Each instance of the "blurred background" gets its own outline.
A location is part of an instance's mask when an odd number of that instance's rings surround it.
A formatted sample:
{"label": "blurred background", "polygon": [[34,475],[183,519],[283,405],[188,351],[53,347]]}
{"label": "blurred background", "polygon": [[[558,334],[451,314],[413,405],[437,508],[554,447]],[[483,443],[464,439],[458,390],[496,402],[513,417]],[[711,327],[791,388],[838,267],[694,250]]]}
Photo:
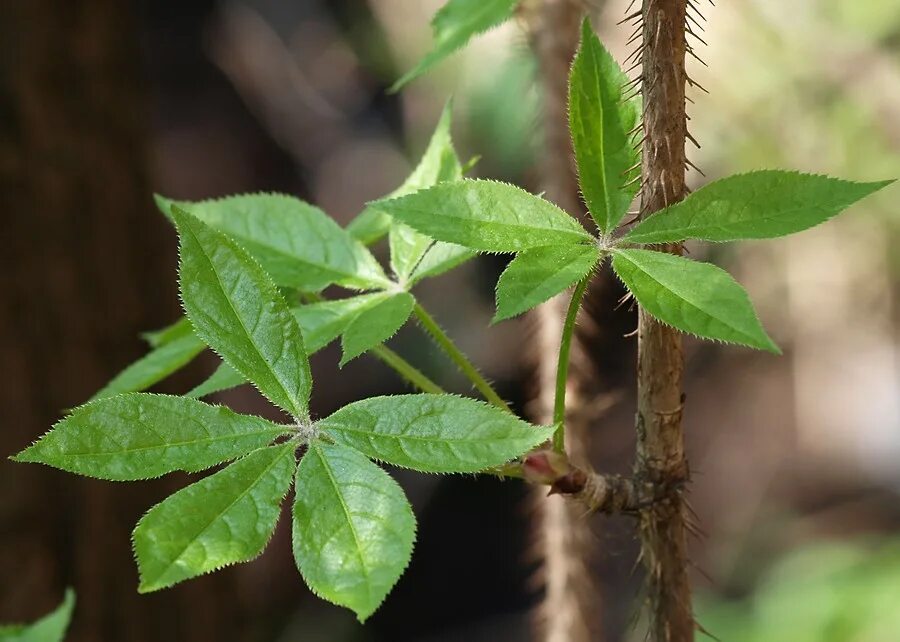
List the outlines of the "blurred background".
{"label": "blurred background", "polygon": [[[68,584],[79,592],[71,641],[191,642],[528,640],[540,593],[527,492],[517,482],[398,474],[421,523],[413,562],[388,600],[363,629],[351,615],[308,594],[293,564],[287,519],[260,560],[140,597],[128,535],[143,511],[189,481],[187,475],[128,485],[97,482],[4,459],[28,444],[145,350],[138,334],[176,320],[176,235],[152,204],[152,192],[186,200],[259,190],[286,191],[318,204],[344,225],[369,201],[396,188],[418,158],[450,93],[454,95],[454,135],[461,157],[482,156],[474,173],[537,188],[542,91],[522,18],[475,40],[467,50],[395,96],[385,89],[431,45],[427,22],[442,2],[399,0],[1,0],[0,5],[0,198],[3,204],[0,339],[0,623],[30,620],[54,607]],[[724,265],[747,287],[784,357],[687,340],[687,430],[694,480],[690,500],[703,532],[691,541],[699,622],[720,640],[739,642],[894,642],[900,638],[900,263],[900,187],[893,185],[821,228],[773,242],[690,247],[691,255]],[[703,146],[689,155],[707,175],[691,174],[691,184],[762,166],[795,168],[861,180],[900,177],[900,3],[881,0],[743,0],[706,8],[704,66],[692,59],[689,72],[709,93],[691,90],[691,131]],[[417,295],[521,410],[529,399],[528,322],[514,321],[487,329],[503,257],[483,257],[421,287]],[[633,452],[634,309],[613,307],[620,292],[610,278],[585,337],[603,393],[591,424],[593,461],[602,471],[627,472]],[[591,520],[594,574],[600,585],[597,640],[641,640],[641,581],[630,523],[598,517]],[[315,414],[322,415],[351,400],[405,389],[375,360],[359,358],[338,372],[335,346],[315,357]],[[390,344],[451,388],[466,388],[413,326]],[[591,2],[600,35],[621,62],[626,56],[625,1]],[[207,354],[157,389],[185,391],[214,370],[217,359]],[[254,391],[239,388],[218,399],[243,411],[271,412]]]}

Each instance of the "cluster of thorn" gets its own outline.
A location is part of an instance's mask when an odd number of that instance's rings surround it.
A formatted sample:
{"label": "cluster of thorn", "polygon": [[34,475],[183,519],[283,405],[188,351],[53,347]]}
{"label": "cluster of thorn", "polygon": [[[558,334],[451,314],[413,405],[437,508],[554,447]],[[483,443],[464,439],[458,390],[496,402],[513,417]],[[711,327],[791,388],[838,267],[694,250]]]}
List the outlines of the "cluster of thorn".
{"label": "cluster of thorn", "polygon": [[[657,21],[656,34],[644,34],[646,11],[652,10],[653,0],[642,0],[642,6],[634,10],[637,0],[631,0],[625,11],[626,15],[617,25],[630,25],[633,29],[626,43],[627,48],[636,45],[624,62],[625,72],[629,77],[637,71],[637,75],[630,79],[622,89],[622,101],[629,101],[642,92],[649,91],[653,86],[644,86],[645,76],[642,69],[644,61],[644,54],[648,38],[658,38],[662,23]],[[708,67],[707,63],[699,56],[695,48],[697,44],[708,45],[700,33],[706,32],[703,24],[707,21],[698,4],[699,0],[687,0],[683,26],[685,35],[685,52],[703,65]],[[646,105],[645,101],[639,123],[628,133],[635,149],[641,151],[647,140],[647,134],[644,125]],[[647,185],[648,178],[638,171],[636,176],[626,185],[630,186],[640,181],[638,196],[642,195]],[[684,71],[684,82],[688,85],[709,94],[709,91]],[[699,149],[699,143],[689,130],[688,123],[690,117],[685,113],[685,138]],[[706,174],[685,156],[684,161],[685,169],[692,168],[702,176]],[[641,162],[626,171],[628,175],[641,167]],[[685,102],[694,103],[690,97],[685,96]],[[658,77],[653,77],[649,82],[654,83]],[[706,0],[713,6],[714,0]],[[689,35],[694,41],[688,40]]]}

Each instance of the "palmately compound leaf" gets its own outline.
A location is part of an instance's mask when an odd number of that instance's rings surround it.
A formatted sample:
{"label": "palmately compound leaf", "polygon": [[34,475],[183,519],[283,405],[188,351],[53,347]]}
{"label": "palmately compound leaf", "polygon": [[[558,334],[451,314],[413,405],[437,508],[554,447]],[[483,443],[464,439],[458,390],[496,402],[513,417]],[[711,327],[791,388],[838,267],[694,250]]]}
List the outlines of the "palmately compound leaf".
{"label": "palmately compound leaf", "polygon": [[286,303],[266,272],[234,241],[174,206],[173,215],[181,240],[179,279],[182,302],[197,334],[212,348],[274,403],[298,418],[306,417],[311,386],[311,375],[301,332]]}
{"label": "palmately compound leaf", "polygon": [[382,300],[360,311],[347,327],[342,336],[342,344],[343,354],[340,364],[342,366],[354,358],[389,339],[405,324],[413,310],[415,303],[413,296],[406,292],[384,293]]}
{"label": "palmately compound leaf", "polygon": [[293,515],[293,551],[299,570],[313,592],[328,601],[351,609],[362,622],[375,611],[393,587],[409,563],[415,538],[416,523],[412,510],[401,488],[389,475],[359,452],[341,445],[313,442],[297,469]]}
{"label": "palmately compound leaf", "polygon": [[369,251],[321,210],[296,198],[281,194],[248,194],[198,202],[175,202],[157,196],[157,205],[170,217],[171,206],[176,205],[211,227],[227,234],[236,240],[256,258],[277,284],[310,292],[317,291],[333,283],[352,288],[367,289],[384,287],[388,282],[381,267]]}
{"label": "palmately compound leaf", "polygon": [[[454,267],[475,254],[463,247],[434,241],[399,222],[393,222],[390,228],[390,243],[391,265],[399,282],[403,284],[411,284],[413,273],[420,279],[430,274]],[[451,103],[447,102],[435,131],[423,156],[415,169],[403,184],[386,198],[396,198],[445,181],[455,181],[462,178],[462,168],[452,143],[451,132]],[[432,256],[430,264],[424,271],[418,269],[427,254]],[[369,207],[378,207],[377,202]]]}
{"label": "palmately compound leaf", "polygon": [[583,278],[594,268],[600,258],[600,252],[596,245],[576,244],[574,245],[538,247],[520,252],[510,263],[499,279],[496,290],[497,311],[493,322],[510,318],[525,312],[556,295]]}
{"label": "palmately compound leaf", "polygon": [[346,406],[317,423],[318,429],[337,443],[354,448],[368,456],[395,465],[421,471],[438,473],[475,472],[503,464],[552,437],[553,428],[533,426],[494,406],[475,400],[451,395],[415,394],[369,398]]}
{"label": "palmately compound leaf", "polygon": [[54,611],[30,625],[0,625],[0,639],[4,642],[63,642],[71,619],[75,604],[75,593],[70,587],[65,593],[63,601]]}
{"label": "palmately compound leaf", "polygon": [[497,252],[514,252],[534,247],[553,245],[566,245],[593,240],[575,219],[553,204],[512,185],[493,181],[464,179],[459,181],[444,183],[399,198],[381,202],[381,207],[393,217],[431,238],[477,250]]}
{"label": "palmately compound leaf", "polygon": [[705,338],[743,345],[776,353],[781,352],[763,329],[746,292],[727,272],[711,264],[699,262],[666,253],[639,249],[614,250],[612,267],[643,308],[655,318],[684,332]]}
{"label": "palmately compound leaf", "polygon": [[192,333],[173,339],[153,349],[142,357],[128,366],[111,380],[93,396],[91,400],[100,399],[123,393],[144,390],[167,377],[189,363],[206,348],[206,344]]}
{"label": "palmately compound leaf", "polygon": [[280,506],[290,486],[295,466],[294,442],[257,450],[220,471],[177,492],[152,508],[138,523],[133,534],[134,549],[141,577],[139,592],[145,593],[165,588],[184,580],[236,563],[249,561],[262,553],[272,535],[280,513]]}
{"label": "palmately compound leaf", "polygon": [[[296,307],[291,310],[300,327],[308,354],[312,355],[325,347],[340,336],[358,315],[382,302],[390,296],[385,293],[369,293],[348,298],[312,303]],[[207,379],[187,394],[192,397],[201,397],[244,384],[248,381],[226,363],[222,363],[218,369]]]}
{"label": "palmately compound leaf", "polygon": [[776,170],[762,170],[731,176],[708,184],[681,201],[649,217],[631,230],[623,239],[636,243],[661,243],[695,239],[714,241],[773,238],[805,230],[826,221],[857,201],[893,182],[889,181],[858,183],[823,176]]}
{"label": "palmately compound leaf", "polygon": [[431,23],[434,41],[433,48],[416,66],[397,81],[392,87],[395,92],[414,79],[423,74],[436,64],[463,46],[474,36],[502,24],[511,17],[519,0],[449,0],[435,15]]}
{"label": "palmately compound leaf", "polygon": [[33,445],[15,457],[16,461],[46,464],[66,471],[106,480],[125,481],[153,478],[174,471],[196,472],[235,458],[268,444],[284,433],[286,429],[261,418],[237,414],[227,408],[181,397],[140,393],[129,393],[88,403],[76,409]]}
{"label": "palmately compound leaf", "polygon": [[594,33],[587,18],[583,21],[581,44],[574,61],[569,79],[569,122],[578,169],[581,190],[590,213],[602,233],[607,234],[615,229],[628,209],[637,191],[640,181],[634,180],[639,173],[639,153],[633,144],[631,133],[639,119],[639,99],[622,100],[628,78]]}

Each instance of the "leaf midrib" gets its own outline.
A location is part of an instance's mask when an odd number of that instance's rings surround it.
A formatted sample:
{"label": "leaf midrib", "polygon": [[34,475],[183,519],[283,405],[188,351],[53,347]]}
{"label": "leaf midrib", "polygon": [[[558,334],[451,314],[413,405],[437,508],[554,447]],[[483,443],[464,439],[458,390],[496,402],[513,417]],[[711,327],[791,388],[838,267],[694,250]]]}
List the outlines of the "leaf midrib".
{"label": "leaf midrib", "polygon": [[319,446],[316,445],[309,448],[316,453],[325,471],[332,486],[344,513],[349,529],[353,537],[357,555],[365,581],[366,591],[368,598],[367,609],[373,598],[370,572],[367,566],[360,540],[359,535],[356,529],[349,507],[346,502],[327,459]]}
{"label": "leaf midrib", "polygon": [[734,326],[729,322],[699,307],[698,305],[658,279],[653,276],[637,263],[620,252],[618,256],[623,257],[630,263],[658,285],[689,305],[695,310],[712,318],[734,331],[739,335],[749,339],[749,344],[755,346],[760,344],[757,338]]}
{"label": "leaf midrib", "polygon": [[[287,399],[293,407],[289,410],[293,412],[298,411],[295,418],[303,414],[303,409],[294,398],[266,358],[238,312],[226,291],[220,275],[208,252],[190,226],[188,225],[188,231],[192,236],[212,271],[222,294],[233,314],[239,323],[254,350],[285,395]],[[240,370],[235,364],[230,364],[248,380],[256,384],[255,378]],[[262,269],[254,264],[251,269]],[[296,319],[291,315],[292,321],[296,326]],[[235,248],[229,247],[230,252],[234,252]],[[195,326],[195,331],[199,330]]]}
{"label": "leaf midrib", "polygon": [[[712,222],[706,225],[700,224],[695,224],[692,219],[690,223],[684,224],[679,227],[665,227],[642,234],[638,234],[633,237],[627,236],[628,240],[640,239],[644,236],[669,232],[677,232],[681,235],[680,230],[685,230],[684,234],[686,238],[695,238],[690,236],[690,232],[695,229],[705,227],[725,231],[729,231],[729,227],[725,225]],[[779,213],[761,216],[757,218],[743,220],[729,223],[730,226],[737,226],[755,223],[766,223],[775,220],[784,216],[790,216],[810,208],[804,205],[801,205],[787,210],[783,210]],[[705,206],[704,209],[695,213],[694,217],[704,214],[712,203],[725,202],[730,202],[734,199],[716,199]],[[843,209],[839,207],[824,220],[827,220],[834,217]],[[721,239],[722,241],[733,240],[737,240],[748,237],[746,235],[733,239]],[[686,202],[679,210],[689,210]],[[648,222],[656,219],[650,218]],[[646,242],[638,240],[634,242]],[[677,212],[671,216],[677,215]],[[652,238],[649,242],[653,242]]]}
{"label": "leaf midrib", "polygon": [[183,441],[124,449],[113,451],[71,452],[59,453],[54,455],[63,458],[69,458],[82,457],[87,458],[111,455],[124,455],[158,449],[206,444],[243,438],[272,434],[273,439],[289,432],[275,428],[270,428],[265,430],[229,435],[209,437]]}

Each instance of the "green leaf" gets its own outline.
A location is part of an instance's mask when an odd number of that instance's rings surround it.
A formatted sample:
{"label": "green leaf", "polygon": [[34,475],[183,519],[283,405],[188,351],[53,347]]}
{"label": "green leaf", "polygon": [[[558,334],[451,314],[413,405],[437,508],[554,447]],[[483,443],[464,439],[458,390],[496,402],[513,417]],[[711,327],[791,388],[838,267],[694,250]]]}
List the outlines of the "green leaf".
{"label": "green leaf", "polygon": [[324,599],[353,610],[361,621],[367,619],[378,607],[393,587],[409,563],[415,538],[415,518],[401,488],[388,474],[360,453],[347,447],[313,442],[296,471],[296,498],[293,513],[293,549],[298,568],[312,591]]}
{"label": "green leaf", "polygon": [[358,313],[343,333],[342,340],[343,355],[340,364],[342,366],[354,358],[392,337],[405,323],[412,312],[415,302],[414,297],[405,291],[391,294],[384,294],[382,300]]}
{"label": "green leaf", "polygon": [[183,304],[197,334],[236,370],[258,387],[260,391],[274,403],[298,418],[307,416],[311,382],[308,360],[300,330],[288,307],[268,275],[241,247],[223,234],[207,226],[194,217],[174,207],[173,216],[181,238],[180,288]]}
{"label": "green leaf", "polygon": [[193,335],[193,328],[189,320],[185,317],[181,317],[179,320],[159,330],[142,333],[142,338],[153,348],[157,348],[183,337]]}
{"label": "green leaf", "polygon": [[321,210],[296,198],[280,194],[250,194],[198,202],[174,202],[157,196],[158,205],[169,217],[172,204],[180,207],[211,227],[234,238],[255,257],[278,285],[297,288],[306,291],[317,291],[333,283],[348,287],[362,289],[380,288],[389,283],[383,271],[370,252]]}
{"label": "green leaf", "polygon": [[803,174],[791,171],[763,170],[728,177],[708,184],[678,203],[647,218],[625,235],[624,240],[636,243],[662,243],[693,239],[716,241],[773,238],[805,230],[828,220],[850,205],[894,181],[856,183],[818,175]]}
{"label": "green leaf", "polygon": [[780,351],[761,326],[746,291],[725,271],[711,264],[699,262],[661,252],[635,249],[614,250],[613,268],[643,308],[657,319],[685,332],[705,338],[743,345],[776,353]]}
{"label": "green leaf", "polygon": [[561,292],[587,275],[600,260],[600,253],[596,245],[574,244],[576,245],[539,247],[521,252],[510,263],[499,279],[496,290],[497,312],[494,318],[494,322],[513,317],[531,309]]}
{"label": "green leaf", "polygon": [[392,222],[391,217],[379,208],[376,203],[370,203],[347,225],[346,230],[353,238],[366,245],[372,245],[389,233]]}
{"label": "green leaf", "polygon": [[[462,168],[452,143],[451,132],[451,103],[447,102],[435,131],[423,156],[416,168],[403,184],[386,198],[396,198],[442,182],[459,180],[462,176]],[[400,283],[406,283],[420,262],[435,242],[431,239],[415,231],[402,223],[394,222],[390,230],[391,265]]]}
{"label": "green leaf", "polygon": [[[311,355],[325,347],[339,336],[362,311],[370,309],[386,299],[389,295],[382,293],[372,293],[343,299],[314,303],[293,308],[292,312],[301,330],[308,353]],[[218,369],[206,380],[187,394],[192,397],[201,397],[244,384],[247,380],[226,363],[222,363]]]}
{"label": "green leaf", "polygon": [[62,603],[51,613],[30,625],[0,626],[0,639],[4,642],[59,642],[63,641],[71,619],[75,603],[75,593],[70,587],[66,592]]}
{"label": "green leaf", "polygon": [[295,464],[295,442],[257,450],[220,471],[177,492],[151,509],[138,523],[133,534],[134,548],[141,579],[139,592],[144,593],[158,590],[231,564],[248,561],[262,553],[272,535],[280,513],[280,505],[290,486]]}
{"label": "green leaf", "polygon": [[438,276],[462,264],[475,256],[475,252],[462,246],[443,242],[434,242],[426,252],[409,278],[407,285],[410,287],[423,279]]}
{"label": "green leaf", "polygon": [[444,183],[395,199],[381,202],[381,207],[392,216],[429,237],[477,250],[500,252],[513,252],[539,246],[573,244],[593,239],[576,220],[553,204],[512,185],[493,181],[464,179],[459,181]]}
{"label": "green leaf", "polygon": [[571,70],[569,84],[569,120],[582,193],[589,210],[602,233],[607,234],[616,228],[633,200],[639,186],[635,178],[641,171],[633,167],[639,163],[639,154],[634,146],[629,133],[634,129],[639,117],[639,103],[636,99],[623,102],[623,91],[628,81],[627,77],[594,33],[586,17],[583,22],[581,43]]}
{"label": "green leaf", "polygon": [[391,91],[397,91],[412,80],[423,74],[443,59],[464,46],[474,36],[502,24],[511,17],[519,0],[449,0],[435,15],[431,22],[434,41],[433,49],[410,71],[403,76],[392,86]]}
{"label": "green leaf", "polygon": [[450,395],[416,394],[370,398],[346,406],[316,424],[322,433],[336,442],[356,449],[368,456],[391,464],[426,472],[444,473],[459,472],[475,472],[503,464],[552,437],[553,428],[533,426],[494,406],[471,399]]}
{"label": "green leaf", "polygon": [[201,398],[248,383],[246,378],[231,367],[228,363],[223,361],[219,365],[215,371],[205,380],[186,393],[185,396],[191,398]]}
{"label": "green leaf", "polygon": [[188,364],[207,347],[204,342],[191,333],[164,343],[128,366],[90,399],[95,400],[110,397],[121,393],[141,391],[146,389]]}
{"label": "green leaf", "polygon": [[285,428],[260,418],[237,414],[227,408],[181,397],[140,393],[130,393],[84,404],[57,424],[37,442],[15,457],[16,461],[46,464],[66,471],[108,480],[125,481],[151,478],[175,471],[197,472],[264,446],[285,433]]}

